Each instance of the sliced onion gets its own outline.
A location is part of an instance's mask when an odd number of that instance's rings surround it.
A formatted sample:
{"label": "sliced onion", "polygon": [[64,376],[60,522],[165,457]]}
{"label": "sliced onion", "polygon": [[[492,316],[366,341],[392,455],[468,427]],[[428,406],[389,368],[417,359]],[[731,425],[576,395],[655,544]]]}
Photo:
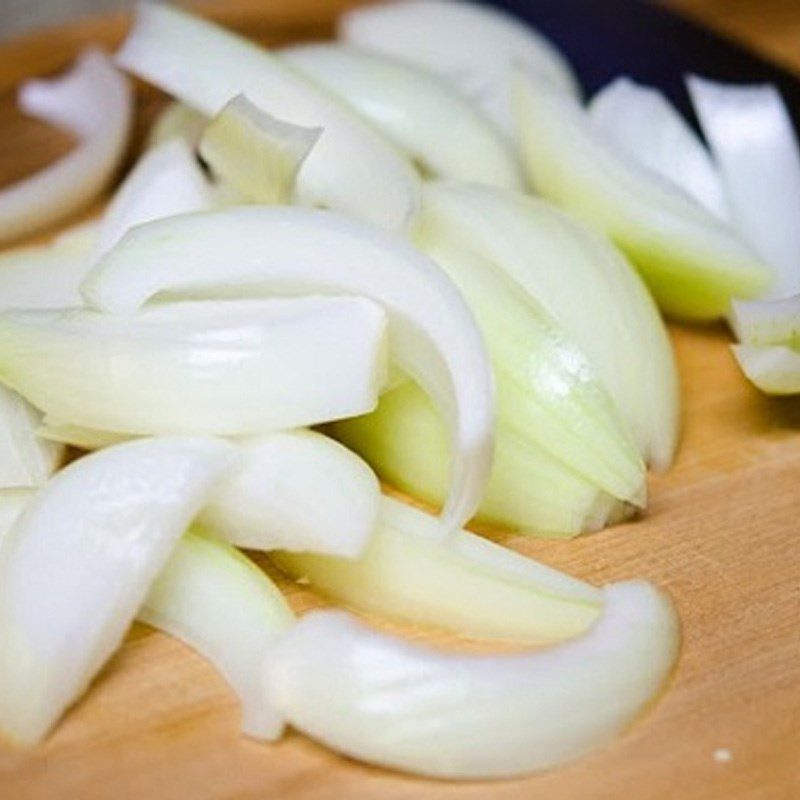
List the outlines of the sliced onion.
{"label": "sliced onion", "polygon": [[[570,538],[582,533],[596,531],[631,514],[632,509],[573,471],[537,443],[531,430],[523,430],[504,414],[502,396],[498,398],[498,415],[495,431],[496,444],[489,480],[483,493],[477,515],[479,521],[504,529],[553,538]],[[446,422],[421,390],[411,382],[406,381],[382,395],[377,410],[365,416],[332,424],[328,429],[333,436],[363,457],[384,480],[410,495],[440,506],[447,495],[450,460]]]}
{"label": "sliced onion", "polygon": [[244,733],[259,739],[274,740],[281,735],[284,725],[282,717],[270,706],[262,687],[262,663],[271,645],[293,623],[293,614],[279,590],[259,568],[231,546],[204,535],[201,529],[195,527],[184,535],[152,586],[138,615],[138,619],[182,640],[210,661],[236,692],[242,703]]}
{"label": "sliced onion", "polygon": [[24,511],[0,545],[0,718],[0,731],[15,741],[30,744],[40,740],[66,709],[82,692],[119,643],[174,546],[214,484],[233,464],[235,450],[225,442],[211,439],[168,437],[127,443],[80,459],[59,473]]}
{"label": "sliced onion", "polygon": [[338,26],[339,37],[356,46],[403,59],[426,68],[449,80],[470,100],[482,109],[501,131],[514,139],[515,132],[510,93],[510,70],[514,63],[538,74],[558,91],[579,95],[577,80],[568,63],[552,43],[528,25],[499,9],[468,2],[448,2],[440,0],[419,0],[407,3],[384,3],[351,10],[340,16]]}
{"label": "sliced onion", "polygon": [[243,93],[262,110],[296,125],[324,128],[324,132],[298,174],[298,198],[303,204],[328,206],[387,229],[402,230],[411,222],[416,210],[419,179],[410,163],[347,106],[273,57],[269,52],[217,26],[167,5],[145,3],[138,5],[135,24],[117,57],[119,64],[207,116],[215,116],[231,99]]}
{"label": "sliced onion", "polygon": [[702,141],[662,92],[654,88],[641,85],[626,77],[621,77],[608,84],[593,97],[588,107],[590,121],[595,129],[620,150],[646,167],[679,186],[714,215],[725,220],[729,219],[728,204],[719,171]]}
{"label": "sliced onion", "polygon": [[190,433],[232,435],[276,430],[364,413],[375,406],[385,373],[385,316],[379,306],[362,298],[276,298],[264,300],[173,303],[144,309],[130,318],[83,309],[60,312],[8,312],[0,317],[0,372],[2,380],[47,414],[49,420],[104,431],[135,434]]}
{"label": "sliced onion", "polygon": [[333,43],[294,46],[279,52],[283,59],[346,101],[373,123],[384,135],[405,152],[428,174],[482,184],[521,188],[522,180],[519,167],[509,146],[494,130],[488,121],[464,98],[438,77],[404,62]]}
{"label": "sliced onion", "polygon": [[720,169],[735,225],[743,237],[774,270],[774,279],[769,291],[770,296],[781,297],[800,292],[800,150],[788,111],[776,87],[769,85],[744,86],[719,83],[691,76],[687,82],[689,93],[704,134]]}
{"label": "sliced onion", "polygon": [[19,94],[19,105],[25,113],[74,134],[80,141],[71,153],[35,174],[0,191],[0,241],[7,241],[36,231],[62,219],[86,206],[104,190],[111,180],[124,154],[132,123],[133,101],[131,89],[125,78],[115,70],[104,54],[91,50],[84,53],[70,72],[52,80],[32,80],[23,85]]}
{"label": "sliced onion", "polygon": [[130,228],[153,220],[178,214],[210,209],[214,204],[214,195],[189,146],[181,139],[173,138],[145,152],[114,196],[104,215],[100,230],[99,241],[94,254],[95,260],[110,250]]}
{"label": "sliced onion", "polygon": [[754,345],[775,345],[783,344],[800,350],[800,294],[783,299],[752,301],[737,301],[733,303],[730,320],[739,340],[744,343]]}
{"label": "sliced onion", "polygon": [[225,105],[209,124],[199,142],[200,154],[218,178],[233,186],[246,200],[259,203],[288,203],[292,196],[298,171],[323,132],[321,128],[309,128],[284,122],[259,109],[243,95],[239,95]]}
{"label": "sliced onion", "polygon": [[236,441],[243,458],[239,471],[218,487],[200,516],[201,523],[217,535],[238,546],[258,550],[284,549],[289,551],[318,553],[351,558],[361,553],[374,531],[380,496],[380,487],[374,474],[362,460],[332,439],[315,432],[298,430],[283,432]]}
{"label": "sliced onion", "polygon": [[431,183],[425,189],[419,240],[443,247],[448,239],[477,254],[510,278],[551,315],[590,360],[637,443],[642,457],[658,469],[667,469],[676,451],[680,416],[677,372],[669,338],[651,297],[630,264],[602,237],[540,200],[507,192],[446,183]]}
{"label": "sliced onion", "polygon": [[92,273],[82,287],[86,300],[95,307],[118,312],[132,311],[160,292],[256,294],[271,291],[358,293],[383,304],[389,316],[391,354],[400,366],[419,382],[441,408],[453,431],[453,468],[451,489],[444,515],[448,527],[459,528],[475,512],[486,483],[491,461],[493,414],[492,375],[482,339],[472,315],[455,286],[437,266],[399,238],[328,212],[294,208],[249,207],[173,218],[137,228]]}
{"label": "sliced onion", "polygon": [[677,656],[679,639],[677,618],[669,600],[646,582],[628,582],[606,587],[604,614],[584,637],[543,652],[486,656],[440,653],[369,629],[342,611],[318,611],[307,614],[275,647],[266,663],[265,683],[270,700],[295,727],[337,751],[363,761],[428,776],[461,779],[503,778],[557,766],[608,742],[634,720],[663,687]]}
{"label": "sliced onion", "polygon": [[22,513],[36,495],[36,490],[31,488],[18,488],[14,489],[0,489],[0,552],[2,548],[4,539]]}
{"label": "sliced onion", "polygon": [[800,351],[781,345],[762,346],[748,345],[733,345],[732,349],[741,369],[752,383],[763,392],[773,395],[785,395],[800,394]]}
{"label": "sliced onion", "polygon": [[316,554],[278,553],[272,556],[281,568],[337,601],[358,609],[402,621],[448,629],[460,635],[540,642],[556,641],[582,633],[596,618],[603,593],[588,585],[466,531],[460,531],[443,544],[438,538],[438,524],[433,516],[391,498],[383,496],[374,536],[357,560]]}
{"label": "sliced onion", "polygon": [[51,421],[42,423],[36,430],[37,436],[51,442],[58,442],[89,451],[97,450],[118,444],[133,438],[129,435],[105,431],[99,431],[70,424],[58,423]]}
{"label": "sliced onion", "polygon": [[167,141],[177,138],[183,140],[190,148],[195,149],[209,121],[207,117],[177,101],[171,101],[158,115],[149,132],[147,143],[148,148],[155,147]]}
{"label": "sliced onion", "polygon": [[726,315],[731,298],[758,296],[770,282],[769,269],[744,245],[733,231],[678,188],[615,149],[592,128],[582,108],[569,96],[553,92],[545,83],[521,72],[515,71],[514,94],[519,123],[524,165],[535,188],[545,197],[607,234],[639,269],[663,311],[688,319],[710,319]]}

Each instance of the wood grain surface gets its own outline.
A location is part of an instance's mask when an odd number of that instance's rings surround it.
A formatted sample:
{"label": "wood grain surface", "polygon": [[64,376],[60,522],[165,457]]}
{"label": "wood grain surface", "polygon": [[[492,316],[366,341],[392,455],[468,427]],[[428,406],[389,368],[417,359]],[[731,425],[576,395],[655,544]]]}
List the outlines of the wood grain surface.
{"label": "wood grain surface", "polygon": [[[345,761],[294,732],[275,746],[258,745],[238,735],[239,713],[234,697],[210,666],[181,643],[137,625],[121,649],[44,745],[27,752],[0,746],[0,799],[15,800],[58,797],[64,800],[187,800],[265,798],[409,798],[546,798],[550,800],[670,800],[791,800],[800,796],[800,402],[764,398],[744,382],[730,354],[724,328],[672,327],[683,383],[685,431],[678,464],[670,473],[650,480],[651,504],[644,518],[574,542],[545,542],[506,536],[508,545],[598,584],[634,576],[647,578],[668,589],[678,605],[684,628],[683,654],[668,693],[640,723],[610,746],[566,768],[521,780],[489,784],[455,784],[414,779]],[[23,77],[62,67],[86,41],[114,43],[124,31],[123,18],[105,18],[12,42],[0,49],[0,183],[11,181],[66,150],[70,142],[43,127],[23,120],[14,109],[12,87]],[[325,35],[336,12],[347,3],[336,0],[237,1],[217,4],[215,13],[234,27],[272,44]],[[739,9],[744,20],[757,5],[764,31],[773,31],[768,11],[796,4],[675,1],[713,19],[715,9]],[[323,604],[309,590],[281,581],[298,610]],[[160,101],[151,91],[140,96],[142,127]],[[800,36],[800,11],[773,29],[793,29]],[[761,48],[770,51],[768,34],[759,40]]]}

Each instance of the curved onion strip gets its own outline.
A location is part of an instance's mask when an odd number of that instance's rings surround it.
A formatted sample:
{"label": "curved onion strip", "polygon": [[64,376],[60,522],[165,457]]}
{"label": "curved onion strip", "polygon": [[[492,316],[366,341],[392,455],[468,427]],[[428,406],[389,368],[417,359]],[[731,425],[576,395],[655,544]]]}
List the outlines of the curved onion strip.
{"label": "curved onion strip", "polygon": [[345,100],[368,119],[389,139],[404,151],[429,174],[482,184],[521,189],[523,184],[519,167],[509,146],[475,108],[449,85],[438,77],[404,62],[333,43],[294,46],[280,51],[283,59]]}
{"label": "curved onion strip", "polygon": [[677,371],[669,339],[653,299],[632,267],[605,238],[538,199],[486,188],[440,183],[427,184],[423,194],[423,211],[418,237],[436,240],[449,239],[484,258],[515,282],[556,320],[592,363],[637,443],[642,457],[658,469],[667,469],[674,456],[678,440],[680,403]]}
{"label": "curved onion strip", "polygon": [[195,527],[185,533],[152,586],[137,616],[139,620],[180,639],[209,660],[236,692],[242,704],[242,726],[245,733],[262,740],[275,740],[281,735],[284,725],[282,717],[270,706],[262,686],[262,665],[271,645],[293,622],[293,615],[279,590],[257,566],[231,546],[204,535],[202,529]]}
{"label": "curved onion strip", "polygon": [[593,628],[582,637],[545,651],[499,655],[467,655],[435,651],[371,630],[344,612],[319,611],[308,614],[274,647],[265,665],[265,684],[269,699],[283,713],[290,724],[337,751],[363,761],[423,775],[459,779],[502,778],[560,765],[604,744],[626,728],[663,687],[678,653],[679,634],[676,614],[669,600],[646,582],[612,584],[604,590],[606,608]]}
{"label": "curved onion strip", "polygon": [[167,561],[173,547],[215,483],[232,467],[236,451],[225,442],[211,439],[169,437],[128,443],[81,458],[62,471],[40,492],[15,523],[0,545],[0,722],[0,731],[20,743],[34,743],[42,738],[118,646],[153,581]]}
{"label": "curved onion strip", "polygon": [[533,186],[545,197],[607,234],[638,268],[662,309],[681,318],[710,319],[726,315],[732,297],[753,297],[761,293],[771,280],[769,270],[728,227],[676,186],[614,148],[592,128],[583,109],[571,97],[554,92],[543,82],[518,70],[514,74],[514,98],[519,122],[523,161]]}
{"label": "curved onion strip", "polygon": [[79,142],[69,154],[35,174],[0,191],[0,241],[5,241],[31,233],[81,209],[98,196],[111,180],[126,148],[132,122],[133,103],[131,90],[126,79],[113,68],[107,57],[97,51],[88,51],[81,56],[71,71],[57,79],[28,81],[20,90],[19,103],[24,113],[64,129],[78,137]]}
{"label": "curved onion strip", "polygon": [[480,332],[468,307],[446,275],[433,263],[401,239],[328,212],[294,208],[247,207],[158,221],[132,231],[86,280],[82,289],[88,302],[99,308],[120,312],[132,311],[160,292],[192,294],[217,292],[251,294],[270,291],[357,293],[384,304],[389,317],[391,355],[403,369],[418,381],[438,404],[452,428],[454,458],[450,492],[444,514],[448,528],[459,528],[474,514],[486,483],[491,461],[493,417],[493,391],[491,369]]}
{"label": "curved onion strip", "polygon": [[77,308],[66,312],[20,311],[0,314],[0,378],[47,414],[50,420],[102,431],[136,434],[208,434],[231,435],[266,432],[360,414],[374,408],[385,376],[386,316],[378,305],[360,297],[312,297],[166,304],[149,307],[130,317]]}
{"label": "curved onion strip", "polygon": [[41,438],[51,442],[58,442],[89,451],[97,450],[118,444],[133,438],[129,435],[91,429],[45,419],[35,432]]}
{"label": "curved onion strip", "polygon": [[487,540],[461,530],[445,542],[439,542],[437,520],[429,514],[388,497],[382,497],[375,531],[364,552],[357,559],[327,556],[316,553],[275,553],[272,557],[281,568],[337,601],[357,609],[403,621],[448,629],[459,635],[509,639],[530,642],[553,642],[582,633],[596,618],[603,593],[588,585]]}
{"label": "curved onion strip", "polygon": [[306,127],[324,127],[324,132],[298,174],[297,195],[302,204],[329,206],[387,229],[402,230],[413,220],[418,200],[419,177],[408,161],[347,106],[258,46],[210,23],[167,5],[144,3],[138,6],[134,26],[116,59],[119,64],[207,116],[214,116],[234,97],[243,93],[258,107],[286,121]]}
{"label": "curved onion strip", "polygon": [[470,2],[449,2],[441,0],[420,0],[406,3],[384,3],[351,10],[339,17],[338,37],[353,45],[399,58],[426,68],[451,81],[460,92],[483,110],[499,129],[513,139],[515,132],[510,93],[510,71],[513,63],[539,75],[558,91],[577,96],[580,91],[572,69],[555,46],[535,30],[504,11]]}
{"label": "curved onion strip", "polygon": [[593,97],[588,107],[589,118],[594,128],[621,150],[665,179],[675,183],[717,217],[728,220],[730,216],[728,204],[719,171],[699,137],[660,90],[638,84],[629,78],[621,77],[608,84]]}
{"label": "curved onion strip", "polygon": [[111,249],[131,227],[157,219],[178,214],[210,209],[214,204],[213,192],[188,145],[181,139],[173,138],[145,152],[115,194],[105,213],[100,227],[99,240],[95,253],[95,260]]}
{"label": "curved onion strip", "polygon": [[177,138],[183,140],[191,149],[195,149],[209,121],[207,117],[177,101],[171,101],[159,114],[150,129],[147,141],[147,148],[155,147],[171,139]]}
{"label": "curved onion strip", "polygon": [[36,489],[30,488],[17,488],[15,489],[0,489],[0,552],[2,548],[4,539],[22,513],[36,495]]}
{"label": "curved onion strip", "polygon": [[694,109],[721,173],[735,225],[743,237],[774,269],[775,278],[769,296],[781,297],[800,292],[800,148],[786,107],[776,87],[769,85],[744,86],[724,84],[690,76],[687,85]]}
{"label": "curved onion strip", "polygon": [[295,430],[236,440],[243,460],[240,469],[217,488],[199,517],[201,524],[220,537],[240,547],[268,551],[278,549],[301,552],[311,552],[351,558],[358,556],[363,550],[374,531],[380,496],[380,488],[374,473],[358,456],[328,437],[310,430]]}
{"label": "curved onion strip", "polygon": [[781,299],[753,301],[734,301],[730,320],[738,339],[744,343],[754,345],[786,345],[800,350],[800,293],[793,296]]}
{"label": "curved onion strip", "polygon": [[228,102],[210,122],[199,141],[199,152],[216,177],[228,183],[247,201],[269,204],[288,204],[294,190],[296,175],[322,133],[322,128],[308,128],[284,122],[259,109],[242,94]]}
{"label": "curved onion strip", "polygon": [[773,395],[787,395],[800,394],[800,351],[781,345],[764,346],[744,345],[733,345],[732,350],[742,370],[750,381],[763,392]]}

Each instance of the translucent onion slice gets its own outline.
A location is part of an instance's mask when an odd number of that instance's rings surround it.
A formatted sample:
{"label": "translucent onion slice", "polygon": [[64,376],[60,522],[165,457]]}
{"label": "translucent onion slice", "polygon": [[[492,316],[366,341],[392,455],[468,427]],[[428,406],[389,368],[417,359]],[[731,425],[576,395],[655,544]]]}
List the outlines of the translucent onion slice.
{"label": "translucent onion slice", "polygon": [[245,198],[253,202],[271,204],[289,203],[293,193],[296,175],[322,133],[322,128],[309,128],[284,122],[261,110],[243,95],[238,95],[223,107],[206,128],[199,142],[200,154],[218,178],[230,184]]}
{"label": "translucent onion slice", "polygon": [[694,109],[721,173],[735,225],[743,237],[774,270],[774,280],[769,291],[769,296],[782,297],[800,292],[800,187],[800,150],[788,111],[776,87],[769,85],[744,86],[724,84],[690,76],[687,85]]}
{"label": "translucent onion slice", "polygon": [[105,431],[100,431],[69,424],[59,423],[51,419],[42,423],[36,430],[37,436],[51,442],[58,442],[89,451],[97,450],[124,442],[133,437],[129,435]]}
{"label": "translucent onion slice", "polygon": [[176,303],[146,308],[130,318],[88,310],[9,312],[0,316],[0,380],[16,390],[54,421],[98,430],[134,434],[185,433],[231,435],[271,431],[355,415],[374,408],[385,376],[385,316],[378,305],[362,298],[319,298],[308,298]]}
{"label": "translucent onion slice", "polygon": [[131,89],[125,78],[115,70],[105,55],[96,50],[84,52],[70,72],[52,80],[33,80],[25,83],[20,90],[18,101],[23,112],[75,135],[79,142],[68,155],[33,175],[0,191],[0,241],[7,241],[41,229],[83,208],[99,195],[112,179],[126,148],[132,121],[133,102]]}
{"label": "translucent onion slice", "polygon": [[402,230],[411,222],[416,210],[419,179],[410,163],[346,105],[256,45],[206,21],[167,5],[144,3],[138,6],[135,24],[116,60],[126,69],[152,83],[206,116],[212,117],[240,93],[267,112],[296,125],[324,128],[324,132],[298,174],[297,197],[303,204],[333,208],[387,229]]}
{"label": "translucent onion slice", "polygon": [[632,723],[663,687],[678,654],[679,634],[676,614],[669,600],[647,582],[628,582],[606,587],[604,612],[593,628],[581,638],[541,652],[498,655],[469,655],[439,652],[374,631],[341,611],[317,611],[306,615],[272,651],[266,664],[265,683],[269,698],[293,726],[335,750],[360,760],[427,776],[458,779],[503,778],[557,766],[606,743]]}
{"label": "translucent onion slice", "polygon": [[[505,417],[502,395],[498,398],[498,416],[495,433],[496,445],[490,476],[476,515],[480,521],[508,530],[554,538],[567,538],[601,529],[629,514],[631,510],[594,484],[576,473],[537,444],[529,431],[522,431]],[[382,395],[378,408],[368,415],[331,424],[328,429],[338,440],[361,455],[383,479],[410,495],[440,506],[446,497],[450,459],[446,423],[421,390],[412,382],[405,382]]]}
{"label": "translucent onion slice", "polygon": [[575,95],[579,94],[578,84],[570,66],[555,46],[531,27],[499,9],[468,2],[448,2],[441,0],[421,0],[413,3],[384,3],[351,10],[340,16],[338,26],[339,37],[356,46],[403,59],[426,68],[449,80],[470,100],[482,109],[502,132],[514,139],[515,132],[510,93],[510,72],[513,63],[537,74],[557,90]]}
{"label": "translucent onion slice", "polygon": [[800,394],[800,351],[781,345],[764,346],[746,345],[735,345],[731,348],[745,376],[760,390],[770,395],[785,395]]}
{"label": "translucent onion slice", "polygon": [[719,171],[704,144],[683,117],[658,89],[641,85],[626,77],[621,77],[608,84],[592,98],[588,108],[590,122],[609,142],[646,167],[679,186],[714,215],[722,219],[729,219],[728,204]]}
{"label": "translucent onion slice", "polygon": [[453,460],[452,487],[444,515],[450,527],[459,528],[476,510],[488,476],[492,448],[493,398],[492,377],[482,338],[472,315],[455,286],[439,268],[404,241],[363,224],[328,212],[294,208],[249,207],[174,218],[136,228],[89,276],[83,286],[84,297],[95,307],[118,312],[132,311],[159,292],[253,294],[272,291],[357,293],[384,304],[389,317],[391,353],[397,364],[421,384],[443,411],[453,432]]}
{"label": "translucent onion slice", "polygon": [[150,130],[147,141],[147,148],[155,147],[171,139],[177,138],[182,140],[192,149],[196,148],[209,121],[207,117],[191,108],[177,101],[171,101],[158,115]]}
{"label": "translucent onion slice", "polygon": [[730,320],[738,338],[741,342],[752,345],[770,345],[783,344],[800,350],[800,294],[782,299],[755,301],[737,301],[733,303]]}
{"label": "translucent onion slice", "polygon": [[667,469],[676,451],[680,414],[678,377],[669,337],[651,297],[634,269],[606,239],[542,201],[507,192],[448,183],[433,183],[425,186],[422,218],[418,239],[442,243],[450,239],[484,258],[511,279],[551,314],[590,360],[637,443],[642,457],[658,469]]}
{"label": "translucent onion slice", "polygon": [[428,72],[401,61],[337,44],[327,43],[292,47],[279,52],[283,59],[345,100],[374,124],[384,135],[405,152],[428,174],[482,184],[518,188],[523,185],[519,166],[510,148],[481,114],[446,82]]}
{"label": "translucent onion slice", "polygon": [[257,566],[231,546],[209,537],[196,527],[184,535],[152,586],[137,618],[183,641],[210,661],[236,692],[242,704],[244,733],[259,739],[274,740],[281,735],[284,725],[282,717],[270,706],[262,686],[262,665],[270,646],[291,626],[294,616],[279,590]]}
{"label": "translucent onion slice", "polygon": [[38,742],[79,695],[119,644],[158,573],[166,563],[175,544],[213,486],[233,465],[235,450],[223,441],[197,438],[167,437],[128,443],[80,459],[59,473],[37,496],[19,518],[0,546],[0,721],[0,731],[13,740],[28,744]]}
{"label": "translucent onion slice", "polygon": [[671,314],[688,319],[712,319],[726,314],[732,297],[751,298],[763,292],[770,280],[769,269],[743,244],[732,230],[679,189],[613,147],[592,128],[583,109],[571,97],[552,91],[545,83],[517,70],[514,76],[514,94],[524,163],[533,186],[544,196],[607,234],[639,269],[661,308]]}
{"label": "translucent onion slice", "polygon": [[0,489],[0,550],[4,539],[22,513],[36,494],[36,490],[31,488],[18,488],[14,489]]}
{"label": "translucent onion slice", "polygon": [[351,558],[360,555],[374,531],[380,496],[380,487],[372,470],[357,456],[330,438],[311,431],[298,430],[283,432],[236,441],[243,458],[240,470],[217,488],[200,516],[200,522],[211,531],[237,546],[258,550],[284,549],[290,551],[311,552]]}
{"label": "translucent onion slice", "polygon": [[387,496],[382,498],[375,534],[363,554],[354,560],[316,554],[278,553],[272,556],[281,568],[339,602],[360,610],[380,614],[396,620],[448,629],[460,635],[509,639],[531,642],[552,642],[582,633],[597,617],[603,593],[588,585],[468,532],[460,531],[443,544],[439,539],[436,518]]}
{"label": "translucent onion slice", "polygon": [[145,152],[114,196],[104,215],[99,234],[99,241],[94,254],[95,259],[101,257],[113,247],[131,227],[168,216],[210,209],[214,204],[214,195],[190,147],[181,139],[173,138]]}

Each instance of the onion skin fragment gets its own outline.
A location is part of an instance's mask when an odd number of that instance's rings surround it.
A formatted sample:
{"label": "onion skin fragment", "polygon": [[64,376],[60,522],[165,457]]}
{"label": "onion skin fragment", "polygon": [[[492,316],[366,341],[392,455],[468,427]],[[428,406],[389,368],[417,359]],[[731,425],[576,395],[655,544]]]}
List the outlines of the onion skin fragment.
{"label": "onion skin fragment", "polygon": [[265,664],[264,683],[268,696],[292,726],[339,752],[362,761],[425,776],[452,779],[501,779],[562,765],[608,742],[630,725],[664,686],[678,655],[680,637],[677,616],[669,599],[646,582],[634,581],[606,587],[604,610],[594,627],[581,637],[548,650],[506,655],[468,655],[438,652],[370,629],[344,612],[322,611],[308,613],[274,648]]}

